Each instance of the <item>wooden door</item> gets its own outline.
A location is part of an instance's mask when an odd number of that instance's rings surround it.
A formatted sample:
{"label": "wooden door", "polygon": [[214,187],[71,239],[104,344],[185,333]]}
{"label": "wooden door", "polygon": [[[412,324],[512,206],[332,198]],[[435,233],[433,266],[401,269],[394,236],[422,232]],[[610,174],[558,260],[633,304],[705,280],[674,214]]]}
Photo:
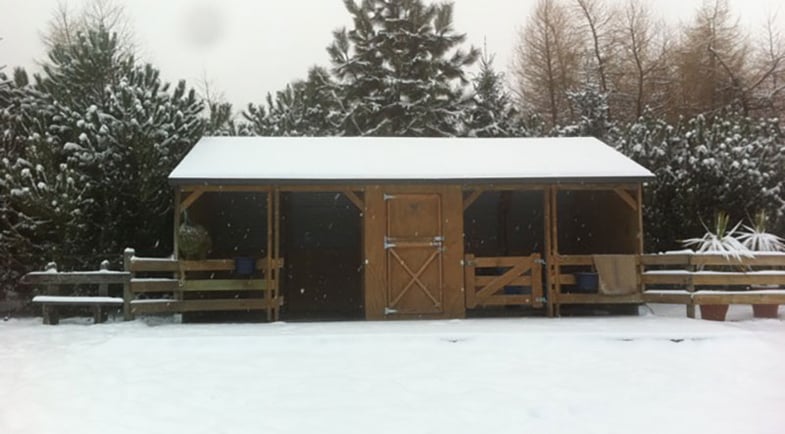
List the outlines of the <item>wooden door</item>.
{"label": "wooden door", "polygon": [[441,195],[432,193],[410,193],[406,194],[385,194],[386,220],[386,233],[384,244],[386,255],[386,300],[385,315],[438,315],[444,313],[444,237]]}

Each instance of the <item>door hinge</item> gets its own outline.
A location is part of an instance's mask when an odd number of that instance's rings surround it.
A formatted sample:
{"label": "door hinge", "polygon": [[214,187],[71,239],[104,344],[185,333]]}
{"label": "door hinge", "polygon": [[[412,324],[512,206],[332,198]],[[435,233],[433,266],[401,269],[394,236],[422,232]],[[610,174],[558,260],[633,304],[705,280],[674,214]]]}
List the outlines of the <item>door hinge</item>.
{"label": "door hinge", "polygon": [[394,199],[396,196],[392,194],[388,194],[386,192],[383,196],[384,201]]}
{"label": "door hinge", "polygon": [[543,265],[546,265],[546,261],[543,259],[537,259],[533,262]]}
{"label": "door hinge", "polygon": [[384,311],[384,315],[391,315],[396,314],[399,312],[398,310],[393,308],[385,307]]}

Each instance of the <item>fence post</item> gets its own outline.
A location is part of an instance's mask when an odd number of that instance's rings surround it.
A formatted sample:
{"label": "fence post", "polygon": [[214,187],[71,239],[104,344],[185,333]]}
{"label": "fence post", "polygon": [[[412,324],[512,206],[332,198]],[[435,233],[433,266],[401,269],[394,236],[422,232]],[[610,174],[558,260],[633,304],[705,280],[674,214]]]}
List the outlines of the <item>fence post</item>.
{"label": "fence post", "polygon": [[476,289],[475,280],[475,266],[474,262],[475,256],[471,254],[464,255],[464,282],[463,286],[465,299],[465,308],[472,308],[476,307],[476,300],[475,293]]}
{"label": "fence post", "polygon": [[[104,283],[100,283],[99,286],[98,291],[98,295],[102,297],[107,297],[108,295],[108,284]],[[109,262],[108,260],[104,260],[100,263],[99,267],[99,271],[108,271],[109,269]]]}
{"label": "fence post", "polygon": [[693,279],[693,274],[697,269],[693,261],[693,257],[694,256],[690,255],[688,262],[687,270],[689,271],[689,281],[687,286],[687,290],[691,296],[689,304],[686,305],[686,314],[688,318],[694,319],[696,316],[695,303],[694,305],[692,297],[695,291],[695,287]]}
{"label": "fence post", "polygon": [[131,265],[132,259],[135,255],[135,250],[131,248],[125,248],[123,255],[123,261],[124,271],[131,273],[128,279],[123,283],[123,298],[124,302],[123,305],[124,321],[134,320],[130,304],[133,298],[130,285],[134,274],[131,271]]}

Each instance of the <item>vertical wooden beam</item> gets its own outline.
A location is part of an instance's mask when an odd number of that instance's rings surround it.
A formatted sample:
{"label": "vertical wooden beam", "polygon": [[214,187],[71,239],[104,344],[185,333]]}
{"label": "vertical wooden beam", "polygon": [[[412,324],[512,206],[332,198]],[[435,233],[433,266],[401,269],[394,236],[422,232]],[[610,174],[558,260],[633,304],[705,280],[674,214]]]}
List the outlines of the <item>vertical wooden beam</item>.
{"label": "vertical wooden beam", "polygon": [[561,273],[560,265],[558,262],[559,249],[558,242],[558,190],[557,186],[551,186],[551,219],[552,223],[551,227],[552,233],[552,243],[551,247],[552,255],[551,261],[553,269],[553,275],[554,283],[552,296],[554,299],[554,313],[556,316],[560,316],[560,305],[558,299],[561,293],[561,285],[559,277]]}
{"label": "vertical wooden beam", "polygon": [[368,186],[365,193],[365,200],[363,249],[364,255],[364,305],[366,319],[376,320],[385,319],[386,293],[386,253],[384,247],[384,239],[386,232],[386,214],[385,203],[381,186]]}
{"label": "vertical wooden beam", "polygon": [[274,288],[273,299],[276,304],[274,311],[274,320],[277,321],[280,319],[280,300],[281,270],[277,264],[280,264],[280,191],[276,186],[273,201],[274,199],[274,222],[275,228],[273,252],[273,256],[275,260],[274,273]]}
{"label": "vertical wooden beam", "polygon": [[179,253],[178,230],[181,223],[180,220],[181,208],[180,210],[181,197],[182,193],[179,185],[175,186],[174,199],[174,215],[173,226],[173,250],[174,248],[173,256],[174,260],[179,258]]}
{"label": "vertical wooden beam", "polygon": [[[124,301],[123,306],[123,313],[125,321],[133,320],[133,316],[130,304],[133,299],[133,295],[131,291],[131,285],[130,281],[134,276],[133,272],[129,279],[123,284],[123,297]],[[123,253],[123,267],[125,272],[131,272],[131,265],[132,259],[136,252],[131,248],[126,248]]]}
{"label": "vertical wooden beam", "polygon": [[638,287],[641,294],[646,290],[642,277],[644,271],[644,267],[640,258],[644,253],[644,239],[643,216],[643,191],[642,184],[639,183],[636,190],[637,214],[637,252],[638,258],[636,266],[637,272]]}
{"label": "vertical wooden beam", "polygon": [[443,264],[443,288],[444,314],[450,318],[465,318],[466,303],[464,293],[466,284],[462,270],[464,257],[464,248],[463,231],[464,227],[463,214],[463,194],[460,186],[446,186],[440,189],[442,205],[442,213],[441,217],[444,240],[442,256]]}
{"label": "vertical wooden beam", "polygon": [[272,294],[270,290],[272,283],[272,273],[273,263],[272,259],[273,253],[273,212],[273,190],[271,188],[267,190],[266,206],[267,216],[267,235],[266,239],[267,243],[266,252],[266,260],[265,281],[267,290],[264,291],[267,321],[272,321],[273,316],[272,311]]}
{"label": "vertical wooden beam", "polygon": [[476,307],[476,292],[475,275],[476,271],[474,261],[475,256],[471,254],[466,254],[464,257],[464,291],[466,306],[468,308],[472,308]]}
{"label": "vertical wooden beam", "polygon": [[547,298],[546,313],[548,317],[553,317],[554,313],[553,274],[552,269],[553,265],[552,244],[551,197],[551,191],[549,187],[543,190],[544,231],[545,245],[544,257],[546,264],[546,284],[545,293]]}
{"label": "vertical wooden beam", "polygon": [[[695,306],[693,302],[692,298],[690,298],[690,302],[686,305],[686,314],[688,318],[695,318]],[[694,273],[697,269],[696,265],[693,262],[694,255],[690,255],[688,261],[687,269],[690,273]],[[687,286],[687,291],[692,295],[695,291],[694,281],[690,276],[689,282]]]}
{"label": "vertical wooden beam", "polygon": [[543,306],[542,299],[543,295],[542,280],[542,267],[540,263],[541,256],[538,254],[533,254],[532,257],[533,260],[531,272],[532,286],[532,306],[535,308],[540,308]]}
{"label": "vertical wooden beam", "polygon": [[643,215],[643,191],[642,184],[639,184],[637,190],[637,210],[638,242],[638,254],[644,254],[644,238]]}

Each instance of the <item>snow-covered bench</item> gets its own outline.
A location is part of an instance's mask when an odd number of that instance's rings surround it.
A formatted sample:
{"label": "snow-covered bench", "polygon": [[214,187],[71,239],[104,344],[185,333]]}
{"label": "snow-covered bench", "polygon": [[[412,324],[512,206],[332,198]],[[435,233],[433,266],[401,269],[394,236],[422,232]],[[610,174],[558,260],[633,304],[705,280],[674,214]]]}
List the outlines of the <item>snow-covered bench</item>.
{"label": "snow-covered bench", "polygon": [[[120,297],[108,297],[108,285],[127,285],[130,279],[131,274],[123,271],[113,271],[108,269],[109,261],[103,261],[97,271],[58,272],[54,263],[49,264],[46,271],[28,273],[21,279],[21,283],[29,285],[38,285],[44,288],[44,295],[35,296],[31,302],[42,306],[43,323],[55,325],[59,323],[59,307],[68,306],[78,306],[90,308],[96,323],[104,322],[105,318],[105,307],[123,307],[124,299]],[[90,285],[98,287],[98,296],[63,296],[59,295],[61,285]]]}
{"label": "snow-covered bench", "polygon": [[59,323],[59,316],[58,307],[63,306],[78,306],[89,307],[92,311],[95,323],[100,323],[105,321],[106,317],[103,308],[105,306],[118,307],[122,306],[124,302],[123,298],[118,297],[86,296],[42,296],[40,295],[33,298],[33,303],[38,304],[42,306],[43,320],[44,324],[48,324],[55,325]]}

